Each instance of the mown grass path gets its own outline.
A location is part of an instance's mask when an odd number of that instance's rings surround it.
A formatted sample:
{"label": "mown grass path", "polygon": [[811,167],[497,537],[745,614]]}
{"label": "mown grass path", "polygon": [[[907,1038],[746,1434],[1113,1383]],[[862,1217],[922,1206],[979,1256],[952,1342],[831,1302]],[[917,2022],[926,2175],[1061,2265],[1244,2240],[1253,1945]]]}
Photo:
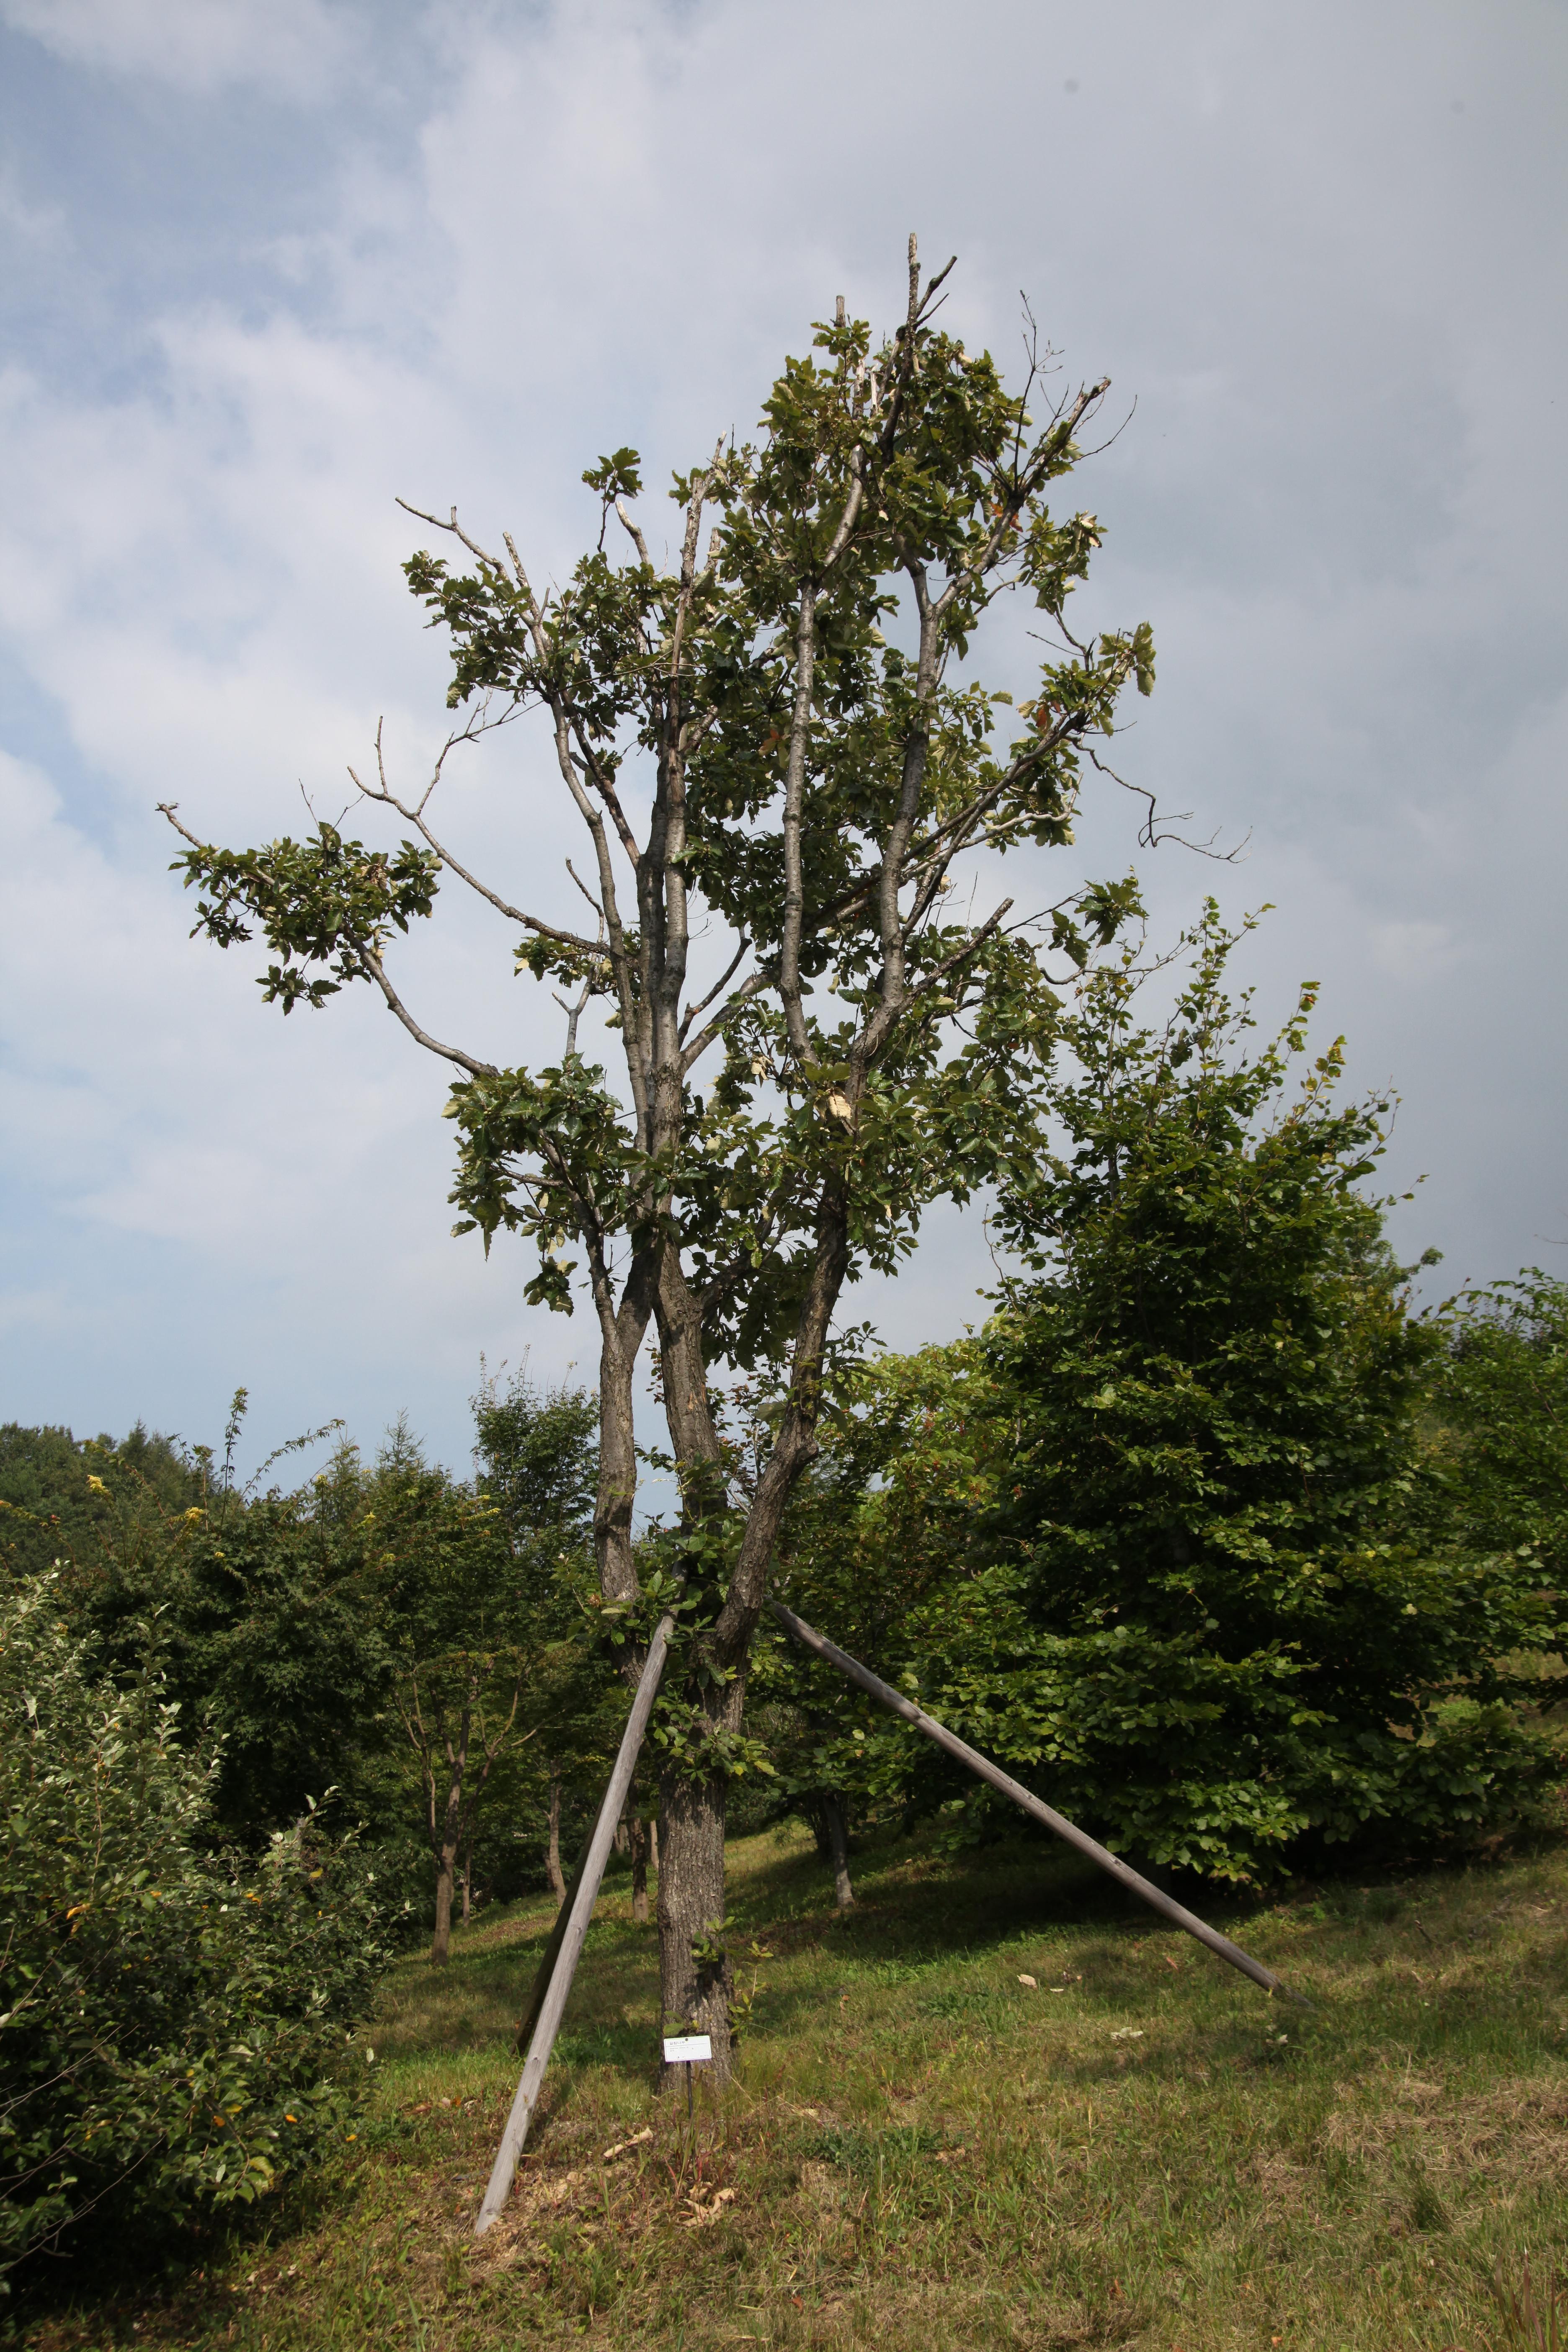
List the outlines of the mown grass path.
{"label": "mown grass path", "polygon": [[520,1906],[460,1936],[447,1972],[405,1961],[384,2003],[374,2105],[335,2179],[286,2233],[250,2242],[174,2295],[36,2328],[34,2352],[132,2343],[274,2352],[480,2352],[573,2340],[689,2352],[741,2343],[919,2352],[1121,2343],[1184,2351],[1482,2346],[1504,2341],[1489,2282],[1530,2256],[1538,2278],[1568,2242],[1568,1856],[1558,1853],[1396,1882],[1327,1885],[1218,1921],[1313,2001],[1312,2012],[1284,2008],[1042,1842],[954,1862],[905,1844],[862,1857],[856,1913],[835,1916],[826,1874],[804,1836],[785,1831],[731,1845],[731,1948],[755,1996],[735,2087],[723,2106],[655,2095],[658,1981],[654,1930],[632,1924],[624,1882],[612,1882],[594,1927],[518,2191],[503,2222],[477,2247],[470,2224],[518,2069],[509,2036],[552,1914],[545,1903]]}

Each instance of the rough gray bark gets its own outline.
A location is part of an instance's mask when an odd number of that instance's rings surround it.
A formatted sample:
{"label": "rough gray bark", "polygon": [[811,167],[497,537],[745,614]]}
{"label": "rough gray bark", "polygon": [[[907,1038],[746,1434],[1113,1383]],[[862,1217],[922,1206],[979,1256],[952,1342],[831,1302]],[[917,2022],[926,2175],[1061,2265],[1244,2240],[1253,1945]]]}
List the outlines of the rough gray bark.
{"label": "rough gray bark", "polygon": [[[731,2076],[731,2042],[729,2011],[733,1974],[723,1950],[724,1882],[723,1852],[725,1783],[721,1779],[698,1780],[670,1773],[661,1780],[660,1865],[658,1899],[665,2032],[707,2032],[713,2041],[710,2080],[721,2087]],[[666,2082],[680,2070],[664,2068]]]}

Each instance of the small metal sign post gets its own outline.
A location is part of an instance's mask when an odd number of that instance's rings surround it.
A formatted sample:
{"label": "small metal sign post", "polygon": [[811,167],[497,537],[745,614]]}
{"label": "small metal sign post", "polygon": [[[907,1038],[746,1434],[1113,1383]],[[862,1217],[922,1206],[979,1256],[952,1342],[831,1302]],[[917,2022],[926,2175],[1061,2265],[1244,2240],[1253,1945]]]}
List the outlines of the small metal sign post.
{"label": "small metal sign post", "polygon": [[692,2064],[711,2062],[711,2039],[708,2034],[693,2034],[663,2038],[663,2053],[666,2063],[685,2063],[687,2079],[689,2120],[692,2114]]}

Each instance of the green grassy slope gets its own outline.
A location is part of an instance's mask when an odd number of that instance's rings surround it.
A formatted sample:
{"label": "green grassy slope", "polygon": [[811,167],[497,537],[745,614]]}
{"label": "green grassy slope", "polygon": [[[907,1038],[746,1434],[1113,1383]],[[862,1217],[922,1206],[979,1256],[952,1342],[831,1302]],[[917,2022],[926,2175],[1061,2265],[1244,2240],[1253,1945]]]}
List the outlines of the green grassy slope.
{"label": "green grassy slope", "polygon": [[504,2221],[477,2248],[468,2231],[517,2072],[509,2037],[551,1916],[540,1903],[474,1927],[443,1978],[415,1958],[396,1972],[379,2032],[376,2103],[312,2214],[158,2299],[36,2326],[34,2352],[120,2345],[464,2352],[582,2339],[673,2352],[743,2343],[919,2352],[1121,2342],[1166,2349],[1481,2346],[1505,2339],[1489,2284],[1496,2266],[1516,2280],[1527,2251],[1539,2278],[1568,2239],[1568,1855],[1554,1853],[1385,1885],[1333,1885],[1217,1922],[1313,2000],[1310,2014],[1268,1998],[1041,1840],[958,1863],[900,1845],[861,1858],[858,1910],[840,1921],[810,1843],[791,1831],[731,1846],[733,1948],[758,1985],[735,2087],[724,2105],[654,2095],[658,1986],[655,1932],[632,1925],[624,1881],[613,1884],[594,1927],[519,2190]]}

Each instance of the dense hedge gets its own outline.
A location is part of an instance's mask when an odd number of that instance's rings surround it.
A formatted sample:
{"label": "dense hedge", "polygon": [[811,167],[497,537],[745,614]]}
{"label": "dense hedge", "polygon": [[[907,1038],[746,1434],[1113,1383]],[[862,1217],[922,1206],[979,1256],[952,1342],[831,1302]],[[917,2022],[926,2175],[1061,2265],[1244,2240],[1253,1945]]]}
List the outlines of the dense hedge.
{"label": "dense hedge", "polygon": [[92,2212],[97,2225],[165,2227],[255,2200],[349,2129],[354,2090],[372,2054],[354,2039],[385,1954],[371,1873],[352,1850],[314,1843],[307,1830],[277,1838],[261,1866],[245,1870],[211,1845],[215,1760],[174,1738],[177,1713],[151,1673],[129,1691],[93,1680],[61,1614],[58,1585],[47,1576],[0,1597],[0,2276]]}

